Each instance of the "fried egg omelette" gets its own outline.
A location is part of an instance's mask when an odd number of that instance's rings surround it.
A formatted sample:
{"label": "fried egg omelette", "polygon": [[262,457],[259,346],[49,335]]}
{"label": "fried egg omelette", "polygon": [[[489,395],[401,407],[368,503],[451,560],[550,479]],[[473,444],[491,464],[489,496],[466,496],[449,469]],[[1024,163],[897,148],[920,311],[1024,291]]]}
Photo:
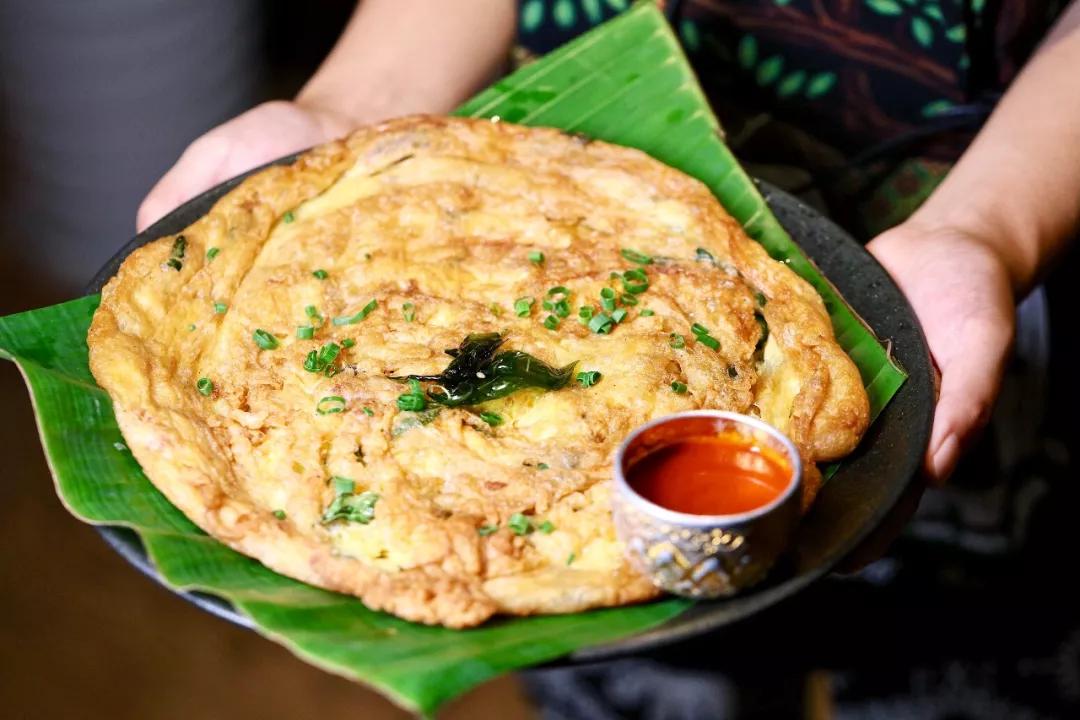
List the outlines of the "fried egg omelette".
{"label": "fried egg omelette", "polygon": [[[659,591],[625,561],[613,529],[609,501],[613,450],[632,429],[659,415],[700,407],[755,414],[790,435],[807,464],[840,458],[855,448],[868,423],[868,400],[856,368],[838,344],[818,293],[746,235],[704,185],[638,151],[556,131],[482,120],[413,116],[370,127],[247,178],[181,234],[158,239],[132,253],[104,290],[88,338],[92,374],[111,397],[126,442],[154,485],[207,533],[283,575],[361,598],[367,606],[423,623],[467,628],[497,614],[563,613],[648,600]],[[492,363],[469,366],[462,352],[480,336],[551,381],[526,383],[506,394],[478,392],[493,385]],[[447,401],[448,366],[456,362],[469,393],[460,404]],[[817,485],[815,474],[806,482],[808,503]]]}

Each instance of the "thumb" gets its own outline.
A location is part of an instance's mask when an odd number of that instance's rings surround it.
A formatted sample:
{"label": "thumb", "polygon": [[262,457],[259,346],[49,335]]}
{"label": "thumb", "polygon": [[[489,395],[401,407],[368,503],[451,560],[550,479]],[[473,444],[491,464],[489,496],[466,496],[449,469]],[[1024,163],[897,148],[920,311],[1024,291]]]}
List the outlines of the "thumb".
{"label": "thumb", "polygon": [[140,232],[183,203],[216,184],[228,158],[229,142],[211,135],[197,139],[183,153],[178,160],[153,187],[139,206],[136,216],[136,231]]}

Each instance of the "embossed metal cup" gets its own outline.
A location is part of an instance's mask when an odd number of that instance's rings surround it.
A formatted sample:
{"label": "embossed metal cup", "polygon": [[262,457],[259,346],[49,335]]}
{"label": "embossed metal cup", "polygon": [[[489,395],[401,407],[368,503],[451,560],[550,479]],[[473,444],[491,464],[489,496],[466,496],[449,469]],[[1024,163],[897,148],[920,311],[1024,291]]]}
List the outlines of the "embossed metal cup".
{"label": "embossed metal cup", "polygon": [[[725,411],[696,410],[658,418],[632,432],[619,447],[614,462],[613,513],[618,536],[633,564],[664,591],[688,597],[709,598],[728,596],[761,580],[789,543],[799,519],[801,464],[798,452],[789,439],[773,427],[753,417]],[[744,513],[721,515],[699,515],[673,511],[650,502],[631,487],[626,478],[633,465],[652,452],[691,437],[704,437],[735,432],[753,441],[757,446],[771,449],[786,459],[792,474],[780,495],[769,503]]]}

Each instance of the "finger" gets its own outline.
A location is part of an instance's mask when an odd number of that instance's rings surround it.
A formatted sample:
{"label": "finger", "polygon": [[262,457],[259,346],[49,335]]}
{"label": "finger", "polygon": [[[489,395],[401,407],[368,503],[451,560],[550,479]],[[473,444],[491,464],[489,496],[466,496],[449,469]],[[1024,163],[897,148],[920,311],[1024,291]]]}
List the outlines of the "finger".
{"label": "finger", "polygon": [[925,459],[925,469],[932,483],[941,484],[950,476],[964,450],[969,447],[989,420],[996,395],[1000,385],[1010,340],[1007,330],[991,326],[973,334],[970,342],[957,343],[962,350],[943,365],[940,395],[935,412],[933,428]]}
{"label": "finger", "polygon": [[220,171],[228,157],[228,143],[211,136],[205,136],[192,143],[151,190],[138,208],[136,219],[136,228],[139,233],[183,203],[214,185],[219,179]]}

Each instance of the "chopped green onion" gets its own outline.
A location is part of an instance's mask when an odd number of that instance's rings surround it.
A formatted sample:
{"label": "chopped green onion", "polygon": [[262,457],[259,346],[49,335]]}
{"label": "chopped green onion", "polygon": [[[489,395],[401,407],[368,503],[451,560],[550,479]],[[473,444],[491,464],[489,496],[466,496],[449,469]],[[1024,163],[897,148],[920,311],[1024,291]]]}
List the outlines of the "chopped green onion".
{"label": "chopped green onion", "polygon": [[549,315],[544,319],[543,324],[547,329],[551,330],[555,330],[559,324],[559,320],[553,315]]}
{"label": "chopped green onion", "polygon": [[546,294],[549,297],[554,297],[558,296],[563,297],[568,297],[570,293],[569,289],[564,286],[556,286],[549,289]]}
{"label": "chopped green onion", "polygon": [[627,310],[620,308],[612,312],[611,316],[612,320],[616,323],[620,323],[624,320],[627,315]]}
{"label": "chopped green onion", "polygon": [[514,513],[507,521],[508,528],[516,535],[522,536],[528,534],[532,529],[532,523],[526,516],[521,513]]}
{"label": "chopped green onion", "polygon": [[332,341],[323,345],[319,351],[316,360],[320,370],[325,368],[333,363],[340,353],[341,347]]}
{"label": "chopped green onion", "polygon": [[618,280],[622,277],[620,273],[612,271],[609,275],[609,279],[612,280]]}
{"label": "chopped green onion", "polygon": [[567,566],[569,566],[574,562],[575,558],[575,553],[571,552],[567,558],[566,563]]}
{"label": "chopped green onion", "polygon": [[214,385],[212,381],[207,377],[202,377],[197,381],[196,385],[198,392],[204,396],[209,396],[213,393]]}
{"label": "chopped green onion", "polygon": [[192,332],[196,329],[196,325],[194,323],[187,325],[187,331]]}
{"label": "chopped green onion", "polygon": [[720,341],[710,335],[699,335],[695,338],[699,343],[703,344],[715,351],[719,351],[721,345]]}
{"label": "chopped green onion", "polygon": [[647,317],[654,316],[655,314],[653,310],[649,309],[643,309],[640,313],[641,318],[642,317]]}
{"label": "chopped green onion", "polygon": [[296,335],[298,339],[313,339],[315,330],[315,328],[311,326],[298,326]]}
{"label": "chopped green onion", "polygon": [[703,261],[713,263],[715,262],[715,258],[709,251],[699,246],[696,250],[696,259],[699,261]]}
{"label": "chopped green onion", "polygon": [[616,293],[612,288],[606,287],[600,291],[601,299],[601,305],[604,310],[609,313],[615,310],[616,304],[615,297],[616,299]]}
{"label": "chopped green onion", "polygon": [[331,479],[334,489],[336,495],[351,494],[355,492],[355,481],[351,479],[340,476],[333,476]]}
{"label": "chopped green onion", "polygon": [[565,318],[569,316],[571,311],[570,305],[566,299],[562,299],[554,303],[553,310],[555,315],[561,318]]}
{"label": "chopped green onion", "polygon": [[539,251],[532,251],[528,253],[528,260],[532,263],[538,265],[543,264],[545,260],[544,253]]}
{"label": "chopped green onion", "polygon": [[306,371],[311,372],[319,372],[321,368],[319,366],[317,357],[318,353],[314,349],[306,355],[303,366]]}
{"label": "chopped green onion", "polygon": [[551,534],[555,530],[555,526],[551,521],[547,520],[540,524],[537,528],[541,533],[546,534]]}
{"label": "chopped green onion", "polygon": [[629,294],[623,294],[620,298],[620,303],[626,306],[636,306],[639,302],[637,298],[633,295]]}
{"label": "chopped green onion", "polygon": [[256,329],[253,334],[253,338],[256,344],[263,350],[272,350],[277,348],[279,344],[277,340],[273,335],[266,331],[261,329]]}
{"label": "chopped green onion", "polygon": [[323,269],[318,269],[313,271],[312,275],[316,278],[320,280],[325,280],[328,276],[328,272]]}
{"label": "chopped green onion", "polygon": [[183,265],[182,261],[185,255],[187,241],[184,235],[181,234],[176,237],[172,248],[170,257],[166,264],[171,268],[177,271],[181,270]]}
{"label": "chopped green onion", "polygon": [[369,407],[363,407],[362,409],[363,413],[369,417],[374,416],[374,411]]}
{"label": "chopped green onion", "polygon": [[628,260],[643,265],[653,264],[653,258],[632,249],[624,248],[621,251],[621,255]]}
{"label": "chopped green onion", "polygon": [[555,304],[551,301],[546,299],[541,302],[542,309],[549,312],[554,310]]}
{"label": "chopped green onion", "polygon": [[338,414],[344,412],[346,406],[346,402],[344,398],[340,396],[325,396],[319,400],[316,407],[316,411],[318,415]]}
{"label": "chopped green onion", "polygon": [[532,297],[522,297],[515,300],[514,305],[515,314],[519,317],[528,317],[531,313],[532,306],[534,305],[535,301]]}
{"label": "chopped green onion", "polygon": [[648,276],[641,268],[634,268],[623,273],[621,279],[625,292],[632,294],[639,294],[645,292],[649,286]]}
{"label": "chopped green onion", "polygon": [[609,334],[614,323],[611,317],[603,313],[599,313],[590,319],[588,324],[588,328],[595,333],[600,334]]}
{"label": "chopped green onion", "polygon": [[762,292],[758,291],[759,292],[755,292],[755,300],[759,306],[764,307],[767,303],[767,298]]}
{"label": "chopped green onion", "polygon": [[220,252],[220,248],[216,247],[210,247],[206,253],[206,257],[208,261],[212,261]]}
{"label": "chopped green onion", "polygon": [[710,331],[706,328],[698,323],[694,323],[691,327],[691,332],[695,335],[709,335]]}
{"label": "chopped green onion", "polygon": [[681,349],[685,347],[685,338],[680,334],[672,332],[670,335],[670,346],[674,349]]}
{"label": "chopped green onion", "polygon": [[369,523],[374,517],[374,507],[379,498],[378,494],[369,491],[357,494],[354,480],[336,476],[332,478],[335,493],[335,498],[324,513],[321,520],[323,524],[328,524],[336,520],[343,520],[365,524]]}
{"label": "chopped green onion", "polygon": [[541,470],[545,470],[549,469],[549,465],[545,463],[542,462],[537,465],[537,469]]}
{"label": "chopped green onion", "polygon": [[677,394],[685,394],[688,388],[686,384],[679,381],[673,381],[670,385],[671,389]]}
{"label": "chopped green onion", "polygon": [[598,371],[583,371],[576,374],[576,381],[583,387],[587,388],[597,384],[603,375]]}
{"label": "chopped green onion", "polygon": [[279,520],[285,520],[287,516],[286,511],[279,509],[273,511],[274,517]]}
{"label": "chopped green onion", "polygon": [[426,400],[423,394],[406,393],[401,395],[397,398],[397,405],[400,410],[418,412],[426,409]]}
{"label": "chopped green onion", "polygon": [[403,317],[406,322],[413,322],[415,318],[415,308],[414,304],[410,302],[407,302],[402,305],[402,311]]}
{"label": "chopped green onion", "polygon": [[225,314],[229,308],[226,304],[218,302],[214,302],[213,306],[215,314]]}
{"label": "chopped green onion", "polygon": [[351,316],[341,316],[333,318],[332,323],[336,326],[340,326],[354,324],[363,320],[373,311],[378,307],[378,303],[376,299],[372,299],[371,301],[355,314]]}
{"label": "chopped green onion", "polygon": [[287,224],[292,223],[295,219],[295,214],[291,210],[284,213],[283,218],[283,222]]}
{"label": "chopped green onion", "polygon": [[341,347],[347,349],[353,347],[356,343],[355,339],[350,338],[346,338],[341,341]]}
{"label": "chopped green onion", "polygon": [[481,420],[482,420],[490,426],[493,427],[503,424],[503,420],[502,416],[497,413],[491,412],[482,412],[479,416]]}
{"label": "chopped green onion", "polygon": [[486,525],[478,528],[477,531],[480,536],[485,537],[493,534],[498,531],[499,527],[498,525]]}
{"label": "chopped green onion", "polygon": [[592,306],[582,306],[579,310],[578,316],[582,321],[586,321],[592,318],[594,314],[595,310]]}

